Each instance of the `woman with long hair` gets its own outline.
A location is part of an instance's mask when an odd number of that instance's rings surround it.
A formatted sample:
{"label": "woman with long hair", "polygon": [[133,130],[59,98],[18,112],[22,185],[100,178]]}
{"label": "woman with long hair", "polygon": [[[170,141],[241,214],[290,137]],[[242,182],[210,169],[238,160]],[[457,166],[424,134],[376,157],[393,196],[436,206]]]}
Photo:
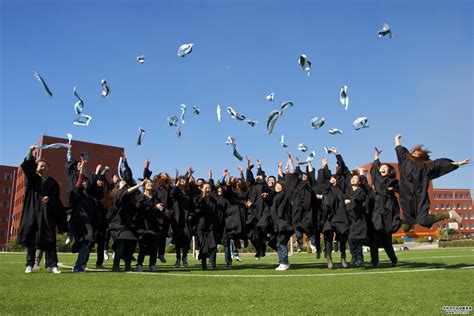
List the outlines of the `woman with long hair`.
{"label": "woman with long hair", "polygon": [[450,159],[443,158],[431,160],[430,155],[430,151],[426,149],[421,145],[416,146],[411,152],[400,144],[401,134],[396,134],[395,139],[396,151],[399,165],[400,177],[400,203],[403,211],[404,221],[402,228],[405,232],[409,231],[415,224],[430,228],[434,223],[450,218],[460,222],[461,218],[458,213],[453,210],[435,214],[430,214],[430,201],[428,191],[430,181],[440,177],[457,169],[461,166],[470,163],[471,159],[455,162]]}

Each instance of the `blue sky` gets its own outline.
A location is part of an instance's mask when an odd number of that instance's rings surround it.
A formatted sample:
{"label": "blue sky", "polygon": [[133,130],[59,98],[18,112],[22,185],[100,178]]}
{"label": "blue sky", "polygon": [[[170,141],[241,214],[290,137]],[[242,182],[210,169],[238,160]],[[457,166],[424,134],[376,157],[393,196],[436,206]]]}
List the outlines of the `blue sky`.
{"label": "blue sky", "polygon": [[[152,169],[172,172],[192,165],[200,176],[205,176],[209,167],[218,175],[225,167],[236,173],[239,162],[233,158],[231,147],[224,144],[227,136],[235,136],[240,154],[262,159],[266,173],[275,173],[277,162],[285,159],[285,151],[279,144],[280,135],[284,133],[292,153],[303,159],[307,154],[297,152],[298,143],[304,143],[317,153],[316,166],[324,153],[323,146],[337,146],[351,168],[372,161],[374,145],[383,149],[382,160],[395,161],[393,138],[397,132],[403,133],[402,143],[410,148],[420,142],[433,151],[432,158],[448,157],[457,161],[473,155],[473,27],[473,3],[469,1],[157,1],[17,1],[2,0],[1,4],[0,139],[0,164],[19,165],[29,145],[37,141],[41,134],[64,137],[70,131],[75,139],[125,147],[132,167],[138,177],[146,157],[152,161]],[[434,182],[437,188],[474,188],[472,166],[467,166]],[[201,116],[193,117],[188,110],[181,140],[176,138],[174,129],[167,126],[166,117],[178,114],[180,103],[201,106]],[[89,127],[75,126],[73,85],[85,100],[84,113],[94,117]],[[293,101],[295,105],[278,121],[272,134],[267,136],[265,120],[269,112],[278,108],[283,101]],[[228,116],[224,108],[230,105],[241,114],[260,122],[253,128]],[[312,62],[312,75],[308,78],[297,64],[298,56],[304,52]],[[32,74],[33,69],[44,77],[54,95],[50,101]],[[339,89],[347,84],[350,101],[349,110],[345,111],[339,101]],[[351,124],[358,116],[368,116],[370,128],[354,131]],[[190,42],[195,44],[192,54],[182,58],[176,55],[179,45]],[[393,38],[378,38],[377,33],[385,21],[393,29]],[[326,117],[326,125],[316,131],[309,126],[312,116]],[[102,99],[100,81],[105,78],[113,89],[107,99]],[[135,144],[139,126],[147,131],[142,147]],[[223,122],[217,122],[215,111],[218,103],[223,109]],[[342,128],[344,135],[329,135],[328,128]],[[276,102],[270,103],[264,97],[275,91]],[[145,64],[136,63],[136,55],[145,55]]]}

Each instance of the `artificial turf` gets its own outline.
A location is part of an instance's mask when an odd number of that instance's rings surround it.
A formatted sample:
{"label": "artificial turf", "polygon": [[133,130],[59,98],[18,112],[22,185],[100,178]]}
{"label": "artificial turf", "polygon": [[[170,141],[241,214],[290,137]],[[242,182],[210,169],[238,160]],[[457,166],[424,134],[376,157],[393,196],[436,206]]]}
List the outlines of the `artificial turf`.
{"label": "artificial turf", "polygon": [[[218,255],[218,266],[216,270],[201,271],[198,261],[190,258],[190,268],[174,268],[174,254],[167,255],[167,264],[158,264],[158,273],[121,273],[111,272],[111,259],[105,263],[107,272],[90,269],[85,273],[73,273],[69,270],[77,256],[70,254],[59,254],[60,266],[63,274],[55,275],[44,270],[28,274],[24,273],[25,254],[13,253],[0,253],[0,314],[164,314],[168,315],[199,314],[246,314],[297,315],[304,314],[361,315],[400,314],[419,315],[444,315],[443,306],[472,306],[474,302],[474,248],[455,248],[450,249],[422,250],[398,252],[399,265],[393,269],[383,251],[379,267],[375,269],[367,265],[361,268],[342,269],[338,263],[333,270],[327,270],[324,257],[316,261],[314,254],[296,254],[290,257],[291,268],[286,271],[275,271],[278,256],[270,254],[258,261],[252,256],[242,256],[243,262],[235,262],[230,270],[225,268],[222,255]],[[96,262],[93,254],[89,260],[91,267]],[[335,253],[333,261],[338,262],[340,257]]]}

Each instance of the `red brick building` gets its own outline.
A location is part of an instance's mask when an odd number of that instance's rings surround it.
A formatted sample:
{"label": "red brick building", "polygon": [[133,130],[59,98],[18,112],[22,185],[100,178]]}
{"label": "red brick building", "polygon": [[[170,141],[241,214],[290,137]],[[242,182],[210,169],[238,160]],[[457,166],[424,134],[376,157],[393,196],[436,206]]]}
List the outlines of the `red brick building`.
{"label": "red brick building", "polygon": [[[79,160],[81,154],[85,157],[88,162],[86,168],[88,173],[95,171],[96,166],[100,163],[104,167],[109,165],[110,169],[107,180],[111,181],[111,177],[116,171],[120,155],[124,152],[124,148],[106,145],[92,143],[73,140],[71,144],[72,148],[73,159]],[[49,175],[55,179],[59,183],[61,198],[65,204],[66,188],[66,176],[65,169],[67,148],[59,149],[37,150],[33,153],[37,159],[43,159],[47,160],[50,166],[49,171]],[[13,210],[11,218],[10,233],[9,239],[15,239],[17,235],[20,222],[24,196],[24,174],[19,166],[16,173],[15,196],[13,206]],[[36,144],[68,143],[67,139],[48,136],[42,136]],[[25,156],[27,155],[29,146],[25,146]]]}
{"label": "red brick building", "polygon": [[[400,231],[392,236],[398,238],[402,237],[409,240],[423,237],[432,236],[435,240],[436,236],[436,231],[439,229],[452,228],[456,229],[457,233],[462,236],[474,236],[474,213],[472,209],[473,203],[470,190],[468,189],[434,189],[431,181],[428,190],[431,203],[430,206],[430,213],[433,214],[440,212],[446,212],[454,209],[462,218],[462,222],[459,224],[451,220],[446,220],[436,223],[429,229],[416,224],[413,230],[406,233]],[[372,163],[369,163],[363,166],[369,182],[371,184],[370,173],[369,173]],[[398,179],[399,177],[398,163],[387,163],[395,167]]]}
{"label": "red brick building", "polygon": [[8,234],[9,220],[11,217],[10,212],[13,207],[13,203],[15,190],[15,173],[17,168],[13,166],[6,166],[0,165],[0,250],[5,250],[6,246],[8,242]]}

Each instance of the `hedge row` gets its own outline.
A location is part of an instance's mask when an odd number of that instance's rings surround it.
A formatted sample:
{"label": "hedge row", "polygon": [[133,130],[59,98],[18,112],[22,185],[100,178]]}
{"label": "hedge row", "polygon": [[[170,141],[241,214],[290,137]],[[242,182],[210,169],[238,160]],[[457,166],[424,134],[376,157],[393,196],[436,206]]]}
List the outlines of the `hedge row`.
{"label": "hedge row", "polygon": [[438,246],[439,248],[458,247],[474,247],[474,240],[454,240],[450,241],[442,241],[438,242]]}

